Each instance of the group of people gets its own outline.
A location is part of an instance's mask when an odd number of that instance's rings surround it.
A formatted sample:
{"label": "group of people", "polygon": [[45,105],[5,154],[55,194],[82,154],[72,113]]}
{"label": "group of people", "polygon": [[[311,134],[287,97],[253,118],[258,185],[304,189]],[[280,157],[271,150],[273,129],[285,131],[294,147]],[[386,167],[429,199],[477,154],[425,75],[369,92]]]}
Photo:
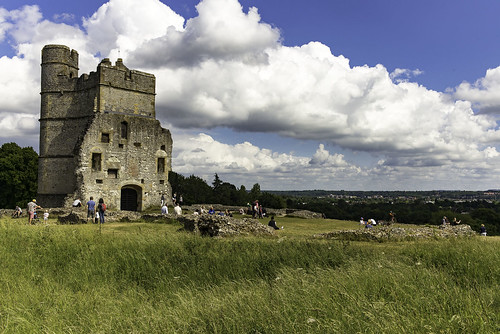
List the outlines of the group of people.
{"label": "group of people", "polygon": [[[97,204],[94,200],[92,195],[89,200],[86,204],[87,214],[87,223],[91,218],[91,222],[103,224],[105,221],[105,212],[107,208],[106,204],[104,202],[103,198],[99,198],[98,202]],[[75,207],[81,206],[81,202],[78,198],[73,204],[74,208]],[[80,201],[80,205],[78,205],[79,203]]]}
{"label": "group of people", "polygon": [[456,216],[452,221],[451,224],[449,221],[447,217],[445,216],[443,216],[442,223],[443,226],[450,226],[448,225],[454,226],[459,225],[461,222],[461,220],[457,220]]}
{"label": "group of people", "polygon": [[[182,209],[178,203],[176,203],[173,209],[175,214],[178,215],[182,215]],[[168,212],[168,207],[165,201],[161,207],[161,214],[166,215],[170,212]]]}
{"label": "group of people", "polygon": [[366,222],[362,216],[360,219],[360,225],[364,225],[365,228],[372,228],[377,225],[377,223],[375,219],[368,219]]}
{"label": "group of people", "polygon": [[254,201],[251,207],[252,217],[253,218],[264,218],[265,215],[266,217],[266,211],[262,205],[260,204],[258,200]]}
{"label": "group of people", "polygon": [[[35,224],[34,223],[35,218],[37,220],[38,218],[36,210],[39,209],[44,210],[41,206],[37,204],[36,199],[33,199],[32,201],[27,204],[28,222],[29,225]],[[49,214],[47,210],[44,214],[44,219],[45,223],[47,223]]]}

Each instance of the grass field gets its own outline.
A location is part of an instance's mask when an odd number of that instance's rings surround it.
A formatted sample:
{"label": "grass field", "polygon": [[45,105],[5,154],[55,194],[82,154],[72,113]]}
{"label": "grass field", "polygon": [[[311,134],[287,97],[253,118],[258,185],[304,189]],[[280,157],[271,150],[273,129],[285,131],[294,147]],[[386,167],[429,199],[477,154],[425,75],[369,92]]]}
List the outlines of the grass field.
{"label": "grass field", "polygon": [[276,237],[243,237],[224,239],[202,237],[179,231],[179,224],[117,223],[98,225],[56,225],[52,219],[48,225],[26,226],[25,220],[4,218],[0,222],[0,332],[5,333],[500,333],[500,241],[497,237],[409,242],[364,243],[314,239],[312,235],[337,229],[360,228],[358,222],[288,218],[278,218],[278,225],[286,227],[276,232]]}

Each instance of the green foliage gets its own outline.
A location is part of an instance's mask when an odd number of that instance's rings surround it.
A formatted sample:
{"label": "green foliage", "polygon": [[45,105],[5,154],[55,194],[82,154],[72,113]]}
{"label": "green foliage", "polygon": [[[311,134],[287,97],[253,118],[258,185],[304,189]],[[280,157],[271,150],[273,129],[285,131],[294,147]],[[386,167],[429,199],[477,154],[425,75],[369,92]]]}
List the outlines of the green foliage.
{"label": "green foliage", "polygon": [[196,204],[219,204],[237,206],[246,206],[246,204],[258,200],[264,207],[275,208],[283,208],[287,206],[284,198],[278,195],[260,191],[260,186],[258,183],[253,186],[249,193],[243,185],[238,189],[232,184],[224,181],[215,173],[211,188],[203,179],[192,175],[187,178],[172,171],[169,174],[169,181],[172,187],[173,192],[183,196],[184,201],[187,205]]}
{"label": "green foliage", "polygon": [[37,192],[38,162],[38,155],[31,147],[21,148],[15,143],[5,143],[0,148],[0,208],[13,208],[17,205],[24,208],[28,202],[36,196]]}

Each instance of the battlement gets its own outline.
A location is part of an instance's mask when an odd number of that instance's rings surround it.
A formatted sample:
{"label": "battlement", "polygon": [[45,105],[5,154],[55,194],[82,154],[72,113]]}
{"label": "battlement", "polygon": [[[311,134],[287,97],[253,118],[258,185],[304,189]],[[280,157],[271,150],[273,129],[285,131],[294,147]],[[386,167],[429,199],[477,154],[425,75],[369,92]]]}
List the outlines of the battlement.
{"label": "battlement", "polygon": [[42,64],[55,63],[67,65],[77,70],[78,72],[78,68],[79,56],[77,50],[72,50],[68,47],[63,45],[46,45],[42,50]]}
{"label": "battlement", "polygon": [[135,70],[130,70],[123,64],[123,60],[119,57],[114,66],[108,58],[104,58],[98,66],[97,71],[99,78],[99,85],[108,85],[113,87],[127,90],[131,90],[148,94],[155,94],[155,76],[151,74]]}

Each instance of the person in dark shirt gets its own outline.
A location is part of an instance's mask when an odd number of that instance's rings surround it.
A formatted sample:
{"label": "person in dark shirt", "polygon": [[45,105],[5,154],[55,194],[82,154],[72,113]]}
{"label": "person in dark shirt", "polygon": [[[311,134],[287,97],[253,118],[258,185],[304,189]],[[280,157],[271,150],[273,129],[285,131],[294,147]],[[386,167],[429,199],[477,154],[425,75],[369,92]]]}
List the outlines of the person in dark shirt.
{"label": "person in dark shirt", "polygon": [[[276,230],[281,229],[277,226],[274,216],[272,216],[270,222],[269,220],[268,226],[272,227],[273,228]],[[283,226],[280,228],[283,229]]]}

